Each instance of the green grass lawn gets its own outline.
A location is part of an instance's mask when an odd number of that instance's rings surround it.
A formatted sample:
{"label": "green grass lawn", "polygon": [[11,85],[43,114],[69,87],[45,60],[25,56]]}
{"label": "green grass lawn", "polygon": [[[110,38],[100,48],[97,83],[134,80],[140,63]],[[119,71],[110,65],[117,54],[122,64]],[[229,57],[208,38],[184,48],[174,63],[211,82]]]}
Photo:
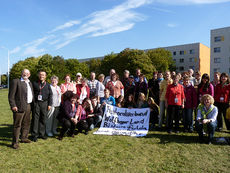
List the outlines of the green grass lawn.
{"label": "green grass lawn", "polygon": [[[149,133],[146,137],[140,138],[136,138],[125,136],[113,136],[93,135],[91,131],[89,135],[79,134],[75,138],[65,137],[62,142],[53,137],[46,140],[40,140],[36,143],[24,144],[20,144],[20,150],[15,150],[10,148],[12,132],[12,114],[9,108],[7,97],[7,90],[0,90],[0,172],[119,172],[189,172],[230,172],[230,145],[220,145],[216,144],[210,145],[197,143],[197,133],[190,133],[168,134],[165,132],[160,132],[154,131]],[[230,137],[228,132],[215,133],[215,137]]]}

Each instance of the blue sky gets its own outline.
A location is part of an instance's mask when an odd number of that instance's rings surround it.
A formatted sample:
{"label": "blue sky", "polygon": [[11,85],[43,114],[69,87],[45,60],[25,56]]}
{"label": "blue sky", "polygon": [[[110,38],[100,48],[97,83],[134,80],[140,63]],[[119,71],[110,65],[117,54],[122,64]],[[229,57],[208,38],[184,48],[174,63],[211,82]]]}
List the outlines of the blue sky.
{"label": "blue sky", "polygon": [[15,63],[28,57],[42,55],[47,53],[53,56],[59,55],[65,58],[75,58],[79,59],[86,58],[103,56],[112,52],[118,53],[126,48],[145,49],[170,46],[198,42],[210,46],[210,30],[218,28],[230,26],[230,0],[0,0],[0,60],[1,58],[0,72],[5,73],[7,70],[7,48],[10,52],[10,66]]}

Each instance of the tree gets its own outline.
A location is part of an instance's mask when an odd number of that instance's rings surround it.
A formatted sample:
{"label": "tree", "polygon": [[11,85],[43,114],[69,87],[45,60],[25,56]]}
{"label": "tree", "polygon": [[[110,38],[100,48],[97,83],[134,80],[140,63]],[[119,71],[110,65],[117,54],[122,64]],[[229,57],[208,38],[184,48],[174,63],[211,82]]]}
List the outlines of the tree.
{"label": "tree", "polygon": [[113,52],[110,54],[106,55],[102,61],[101,60],[101,64],[100,73],[103,73],[106,77],[109,73],[110,69],[114,68],[115,70],[116,64],[114,62],[115,58],[116,60],[117,54],[114,54]]}
{"label": "tree", "polygon": [[141,69],[143,74],[148,78],[152,77],[152,74],[154,70],[155,72],[155,68],[152,63],[151,60],[143,50],[133,49],[127,49],[129,48],[125,49],[121,52],[118,54],[116,59],[114,59],[115,68],[117,72],[119,75],[123,75],[123,71],[126,69],[130,71],[131,74],[135,74],[136,69],[139,68]]}
{"label": "tree", "polygon": [[148,55],[151,60],[153,65],[155,66],[156,70],[164,72],[164,71],[169,70],[174,70],[175,66],[174,61],[173,61],[171,52],[162,48],[160,48],[156,49],[148,50],[146,54]]}
{"label": "tree", "polygon": [[37,68],[38,62],[40,59],[41,58],[30,57],[28,58],[23,61],[19,61],[15,64],[13,66],[10,71],[10,78],[11,80],[16,78],[20,78],[22,70],[25,69],[29,69],[31,74],[30,80],[37,80]]}
{"label": "tree", "polygon": [[50,82],[50,79],[53,74],[52,71],[53,73],[53,65],[52,63],[53,59],[51,55],[47,54],[44,55],[39,59],[37,67],[37,71],[44,70],[47,74],[47,81]]}
{"label": "tree", "polygon": [[67,59],[66,61],[65,59],[65,64],[66,72],[71,75],[72,80],[74,80],[76,76],[76,75],[79,71],[84,77],[89,77],[89,69],[86,63],[81,63],[76,59]]}
{"label": "tree", "polygon": [[2,75],[1,76],[1,84],[0,85],[7,85],[7,76],[8,75],[4,74]]}
{"label": "tree", "polygon": [[55,56],[54,58],[53,56],[52,65],[53,69],[52,70],[52,75],[55,75],[59,77],[59,83],[63,83],[64,82],[64,78],[67,73],[67,69],[65,65],[65,61],[63,57],[59,56]]}
{"label": "tree", "polygon": [[101,67],[101,64],[102,60],[98,59],[92,59],[88,61],[86,61],[87,66],[88,65],[90,73],[91,72],[95,72],[98,76],[101,72],[101,68],[100,70]]}

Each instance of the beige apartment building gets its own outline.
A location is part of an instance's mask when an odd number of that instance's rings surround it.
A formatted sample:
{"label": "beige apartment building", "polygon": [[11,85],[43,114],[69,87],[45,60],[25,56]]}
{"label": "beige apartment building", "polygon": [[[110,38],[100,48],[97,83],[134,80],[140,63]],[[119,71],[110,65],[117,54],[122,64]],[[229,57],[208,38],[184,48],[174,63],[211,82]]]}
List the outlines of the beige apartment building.
{"label": "beige apartment building", "polygon": [[230,27],[224,27],[226,28],[222,28],[211,30],[211,36],[210,40],[211,46],[211,70],[210,74],[212,79],[213,77],[214,72],[225,72],[229,74],[230,74]]}
{"label": "beige apartment building", "polygon": [[176,71],[178,72],[182,72],[186,71],[191,68],[192,69],[195,71],[200,71],[202,75],[204,73],[210,74],[210,48],[200,43],[191,43],[193,44],[175,45],[177,46],[161,47],[163,48],[170,51],[171,52],[176,65]]}

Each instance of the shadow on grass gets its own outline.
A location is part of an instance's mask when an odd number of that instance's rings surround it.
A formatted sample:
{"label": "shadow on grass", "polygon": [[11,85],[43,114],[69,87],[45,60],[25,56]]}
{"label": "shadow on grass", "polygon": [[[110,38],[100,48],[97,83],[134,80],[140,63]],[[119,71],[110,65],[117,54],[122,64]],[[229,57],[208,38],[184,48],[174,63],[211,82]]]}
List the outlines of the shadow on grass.
{"label": "shadow on grass", "polygon": [[12,141],[12,131],[13,125],[11,124],[0,124],[0,146],[5,146],[10,147],[11,145],[10,146],[11,142],[10,144],[7,143]]}
{"label": "shadow on grass", "polygon": [[186,144],[197,143],[198,139],[198,136],[181,135],[179,134],[149,134],[144,138],[156,138],[160,139],[160,144],[165,144],[174,142],[177,143],[182,143]]}
{"label": "shadow on grass", "polygon": [[[199,143],[199,141],[198,134],[194,136],[194,134],[192,135],[188,133],[189,134],[183,133],[179,134],[149,134],[144,138],[156,138],[160,139],[159,145],[160,144],[177,143],[190,144]],[[212,144],[217,145],[230,145],[230,142],[226,143],[221,143],[217,142],[217,139],[220,138],[216,136],[213,141]],[[229,137],[226,136],[225,139],[229,139],[227,140],[230,141]],[[204,137],[205,141],[207,141],[207,136]]]}

